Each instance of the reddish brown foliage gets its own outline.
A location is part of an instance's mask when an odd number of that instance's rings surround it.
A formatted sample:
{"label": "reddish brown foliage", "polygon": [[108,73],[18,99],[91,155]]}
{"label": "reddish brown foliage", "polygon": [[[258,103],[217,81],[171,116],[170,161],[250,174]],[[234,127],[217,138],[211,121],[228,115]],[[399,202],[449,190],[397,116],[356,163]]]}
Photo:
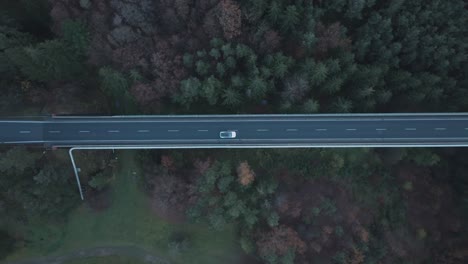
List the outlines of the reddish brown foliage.
{"label": "reddish brown foliage", "polygon": [[238,180],[241,185],[246,186],[250,184],[254,181],[255,177],[255,174],[253,170],[252,170],[246,160],[245,162],[241,162],[237,168]]}
{"label": "reddish brown foliage", "polygon": [[181,55],[174,55],[175,53],[169,46],[167,42],[163,41],[158,44],[155,50],[158,50],[151,57],[152,72],[155,79],[154,83],[158,92],[162,96],[168,95],[172,95],[177,92],[180,85],[180,81],[185,78],[186,74],[183,66],[182,59]]}
{"label": "reddish brown foliage", "polygon": [[293,218],[296,218],[300,216],[302,211],[302,205],[300,200],[296,200],[289,197],[285,196],[281,203],[280,203],[278,207],[278,211],[284,216],[289,216]]}
{"label": "reddish brown foliage", "polygon": [[177,13],[180,17],[185,18],[189,15],[190,10],[189,3],[191,1],[187,0],[175,0],[174,3],[174,7]]}
{"label": "reddish brown foliage", "polygon": [[203,24],[203,28],[205,33],[211,38],[215,37],[219,37],[223,34],[221,26],[217,17],[217,9],[213,9],[206,13]]}
{"label": "reddish brown foliage", "polygon": [[151,39],[147,38],[142,38],[138,41],[121,46],[118,47],[112,51],[112,59],[115,64],[121,65],[123,70],[127,71],[141,66],[146,67],[146,61],[145,59],[148,54],[151,54]]}
{"label": "reddish brown foliage", "polygon": [[150,104],[155,100],[159,99],[159,95],[155,89],[149,84],[147,84],[138,82],[131,86],[130,91],[140,105],[145,106],[149,105]]}
{"label": "reddish brown foliage", "polygon": [[256,243],[258,248],[258,251],[261,256],[266,256],[272,254],[281,256],[286,254],[290,249],[294,250],[296,253],[303,254],[306,249],[306,245],[300,238],[297,232],[293,229],[286,226],[282,225],[274,228],[269,232],[261,234],[259,238]]}
{"label": "reddish brown foliage", "polygon": [[343,38],[340,23],[336,22],[330,25],[326,26],[319,22],[316,27],[317,40],[316,47],[316,51],[317,55],[325,56],[329,49],[333,49],[339,47],[344,48],[348,47],[351,43],[348,38]]}
{"label": "reddish brown foliage", "polygon": [[174,161],[172,157],[167,155],[162,155],[161,160],[161,165],[165,168],[170,171],[174,169]]}
{"label": "reddish brown foliage", "polygon": [[365,256],[364,256],[363,252],[358,249],[354,248],[353,247],[353,251],[351,255],[348,263],[351,264],[362,264],[364,261]]}
{"label": "reddish brown foliage", "polygon": [[198,174],[204,174],[210,167],[212,163],[212,160],[209,158],[205,159],[207,160],[201,160],[199,159],[195,160],[193,164]]}
{"label": "reddish brown foliage", "polygon": [[273,30],[269,30],[264,33],[262,41],[260,43],[260,49],[266,53],[274,52],[275,51],[280,47],[281,41],[281,37],[278,32],[277,32]]}
{"label": "reddish brown foliage", "polygon": [[239,5],[231,0],[222,0],[219,4],[219,21],[223,29],[224,35],[226,39],[231,39],[241,34],[241,11]]}

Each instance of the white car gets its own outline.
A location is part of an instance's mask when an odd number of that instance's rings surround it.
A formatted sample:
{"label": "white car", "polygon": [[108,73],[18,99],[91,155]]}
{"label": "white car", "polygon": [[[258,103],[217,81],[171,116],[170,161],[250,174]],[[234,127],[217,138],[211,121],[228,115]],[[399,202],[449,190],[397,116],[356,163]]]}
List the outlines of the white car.
{"label": "white car", "polygon": [[220,138],[225,139],[231,139],[236,138],[236,132],[234,131],[221,131],[219,134]]}

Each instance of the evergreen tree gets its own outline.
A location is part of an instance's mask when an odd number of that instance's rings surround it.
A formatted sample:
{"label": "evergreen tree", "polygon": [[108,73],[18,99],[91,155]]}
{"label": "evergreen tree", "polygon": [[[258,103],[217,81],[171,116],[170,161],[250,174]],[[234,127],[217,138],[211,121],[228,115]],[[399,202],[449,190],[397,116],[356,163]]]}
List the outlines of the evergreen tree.
{"label": "evergreen tree", "polygon": [[338,77],[334,77],[328,80],[322,85],[321,90],[325,93],[329,95],[331,95],[335,94],[339,92],[342,86],[344,81],[340,78]]}
{"label": "evergreen tree", "polygon": [[82,62],[70,49],[67,44],[59,40],[50,40],[41,43],[33,47],[22,47],[9,49],[5,52],[7,56],[19,69],[28,79],[36,81],[41,81],[60,80],[71,79],[81,74],[84,69]]}
{"label": "evergreen tree", "polygon": [[209,53],[211,57],[212,56],[215,59],[219,59],[221,56],[221,54],[218,49],[212,48]]}
{"label": "evergreen tree", "polygon": [[250,97],[255,99],[259,99],[263,98],[266,94],[268,89],[268,86],[266,82],[259,76],[257,76],[250,79],[249,89],[250,93]]}
{"label": "evergreen tree", "polygon": [[123,97],[127,95],[129,86],[129,82],[128,81],[123,74],[111,68],[107,67],[104,67],[99,70],[99,75],[101,79],[101,85],[100,87],[104,93],[110,97],[115,98]]}
{"label": "evergreen tree", "polygon": [[281,25],[281,30],[284,32],[293,31],[300,21],[300,14],[297,7],[294,5],[290,5],[286,7],[282,16]]}
{"label": "evergreen tree", "polygon": [[88,31],[85,26],[86,25],[76,21],[68,20],[62,23],[62,27],[63,40],[68,46],[72,52],[79,56],[84,56],[88,48],[89,44],[89,35]]}
{"label": "evergreen tree", "polygon": [[197,73],[202,76],[208,75],[210,71],[210,65],[204,61],[202,60],[200,60],[196,62],[195,67]]}
{"label": "evergreen tree", "polygon": [[287,73],[290,66],[293,62],[292,58],[284,56],[284,55],[280,53],[277,53],[273,55],[271,63],[271,67],[275,78],[283,78],[286,74]]}
{"label": "evergreen tree", "polygon": [[224,90],[223,97],[223,104],[229,106],[236,106],[240,104],[241,102],[241,97],[240,93],[236,90],[232,88],[227,88],[229,89]]}
{"label": "evergreen tree", "polygon": [[13,252],[14,249],[15,239],[11,236],[5,231],[4,230],[0,230],[0,260],[4,259],[6,257]]}
{"label": "evergreen tree", "polygon": [[323,83],[326,79],[328,75],[328,69],[326,65],[320,62],[315,64],[312,71],[309,76],[311,76],[309,78],[310,82],[316,85],[319,85]]}
{"label": "evergreen tree", "polygon": [[283,8],[281,5],[280,1],[276,0],[275,0],[271,2],[268,9],[268,17],[269,21],[273,24],[278,24],[276,23],[280,22],[281,16],[282,16]]}
{"label": "evergreen tree", "polygon": [[342,98],[344,97],[338,97],[336,101],[332,103],[331,107],[331,111],[335,113],[348,113],[352,111],[352,106],[353,108],[352,102],[348,99]]}
{"label": "evergreen tree", "polygon": [[187,108],[189,108],[191,104],[192,103],[197,100],[200,93],[201,85],[201,83],[198,78],[193,77],[188,79],[181,81],[180,91],[181,92],[173,97],[174,101],[183,105]]}
{"label": "evergreen tree", "polygon": [[309,99],[303,104],[302,108],[303,112],[308,113],[317,113],[319,110],[319,104],[316,100],[310,99]]}
{"label": "evergreen tree", "polygon": [[212,75],[203,82],[202,87],[202,96],[207,100],[210,105],[214,105],[217,103],[218,99],[218,93],[220,90],[222,86],[222,84],[217,78]]}

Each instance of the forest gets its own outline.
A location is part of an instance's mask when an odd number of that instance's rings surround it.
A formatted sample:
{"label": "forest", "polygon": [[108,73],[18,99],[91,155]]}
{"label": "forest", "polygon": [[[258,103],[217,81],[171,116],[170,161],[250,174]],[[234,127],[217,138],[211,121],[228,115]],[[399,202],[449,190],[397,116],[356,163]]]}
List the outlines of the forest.
{"label": "forest", "polygon": [[[0,115],[5,116],[34,116],[56,114],[116,115],[151,114],[221,114],[448,112],[468,112],[468,4],[462,0],[90,0],[6,0],[0,3]],[[442,263],[455,264],[468,262],[468,169],[468,148],[253,149],[109,151],[85,151],[76,153],[81,168],[82,184],[87,198],[82,202],[76,190],[73,173],[66,152],[16,146],[1,146],[0,154],[0,262],[66,254],[87,246],[138,246],[173,263],[285,263],[388,264]],[[109,224],[113,219],[133,216],[145,221],[143,230],[127,221],[120,226]],[[80,235],[74,219],[89,221],[89,238]],[[140,263],[114,259],[83,263]],[[123,232],[122,237],[106,232],[107,225]]]}

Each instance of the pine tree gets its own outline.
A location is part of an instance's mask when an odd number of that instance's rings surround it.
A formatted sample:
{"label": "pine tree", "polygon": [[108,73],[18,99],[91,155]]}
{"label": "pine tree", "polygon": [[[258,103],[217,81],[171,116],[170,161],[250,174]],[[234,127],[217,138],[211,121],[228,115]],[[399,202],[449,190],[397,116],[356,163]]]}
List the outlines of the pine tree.
{"label": "pine tree", "polygon": [[219,62],[216,65],[216,71],[220,77],[224,77],[225,73],[226,73],[226,69],[223,63]]}
{"label": "pine tree", "polygon": [[313,68],[313,72],[308,76],[310,76],[309,79],[313,84],[318,85],[322,84],[326,79],[328,75],[328,69],[326,65],[322,63],[316,63],[314,67]]}
{"label": "pine tree", "polygon": [[84,56],[89,46],[90,38],[88,31],[85,26],[81,23],[76,21],[68,20],[62,23],[62,32],[63,36],[62,38],[67,44],[70,49],[76,54],[80,56]]}
{"label": "pine tree", "polygon": [[224,41],[222,39],[218,38],[214,38],[210,40],[210,46],[214,48],[220,48],[224,45]]}
{"label": "pine tree", "polygon": [[233,75],[231,78],[231,83],[232,87],[234,87],[239,88],[244,86],[244,78],[242,76],[238,75]]}
{"label": "pine tree", "polygon": [[101,81],[100,89],[107,95],[111,97],[116,98],[122,97],[126,94],[129,87],[129,83],[125,76],[119,72],[108,67],[104,67],[99,70],[99,74]]}
{"label": "pine tree", "polygon": [[22,47],[9,49],[5,53],[10,61],[11,60],[28,79],[36,81],[65,80],[71,79],[81,74],[84,69],[83,63],[77,55],[73,53],[65,43],[59,40],[50,40],[41,43],[33,47]]}
{"label": "pine tree", "polygon": [[193,77],[188,79],[181,81],[180,92],[180,94],[177,94],[173,97],[174,101],[178,103],[186,106],[186,108],[189,108],[191,104],[192,103],[197,100],[200,93],[201,83],[197,78]]}
{"label": "pine tree", "polygon": [[332,103],[331,107],[331,111],[337,113],[347,113],[351,112],[352,108],[352,102],[349,100],[342,97],[338,97],[336,101]]}
{"label": "pine tree", "polygon": [[236,47],[236,56],[239,58],[248,57],[252,55],[254,55],[254,51],[249,47],[246,45],[242,44],[238,44]]}
{"label": "pine tree", "polygon": [[280,27],[283,32],[294,31],[295,27],[299,23],[300,19],[300,15],[298,10],[296,6],[292,5],[288,5],[290,6],[287,6],[283,13]]}
{"label": "pine tree", "polygon": [[214,105],[217,103],[218,99],[218,93],[222,86],[222,84],[217,78],[212,75],[210,77],[205,80],[202,84],[202,96],[207,100],[210,105]]}
{"label": "pine tree", "polygon": [[202,76],[208,75],[210,70],[210,65],[204,61],[202,60],[198,60],[195,65],[195,69],[198,74]]}
{"label": "pine tree", "polygon": [[212,48],[209,53],[210,56],[217,60],[218,59],[221,57],[221,54],[218,49],[214,48]]}
{"label": "pine tree", "polygon": [[280,2],[277,0],[275,0],[271,2],[269,6],[267,15],[270,22],[270,23],[275,24],[277,24],[280,20],[282,13],[283,9]]}
{"label": "pine tree", "polygon": [[333,77],[325,82],[321,87],[321,91],[328,95],[332,95],[337,93],[340,91],[344,81],[339,77]]}
{"label": "pine tree", "polygon": [[240,104],[241,102],[241,97],[240,93],[236,90],[232,88],[227,88],[229,89],[224,90],[223,97],[223,104],[227,106],[236,106]]}
{"label": "pine tree", "polygon": [[193,66],[193,55],[187,53],[185,54],[184,54],[183,58],[183,62],[184,66],[188,68],[192,68]]}
{"label": "pine tree", "polygon": [[5,49],[5,55],[21,72],[24,76],[30,80],[39,81],[62,80],[67,80],[79,77],[85,71],[84,63],[86,51],[89,43],[89,38],[87,30],[82,24],[72,21],[67,21],[63,23],[63,37],[59,39],[48,40],[35,45],[30,45],[32,40],[27,34],[19,33],[13,30],[0,26],[0,50]]}
{"label": "pine tree", "polygon": [[283,78],[286,74],[288,71],[289,66],[291,65],[293,61],[290,57],[287,57],[280,53],[278,53],[273,56],[273,61],[271,66],[275,78]]}
{"label": "pine tree", "polygon": [[308,99],[302,106],[302,108],[303,112],[308,113],[317,113],[319,110],[319,104],[316,100],[312,99]]}
{"label": "pine tree", "polygon": [[229,69],[235,69],[237,65],[237,63],[235,59],[231,56],[227,57],[225,61],[226,65]]}
{"label": "pine tree", "polygon": [[256,76],[256,77],[250,79],[249,81],[250,83],[248,87],[249,87],[250,95],[251,98],[259,99],[263,98],[266,94],[268,89],[268,86],[266,82],[260,76]]}

